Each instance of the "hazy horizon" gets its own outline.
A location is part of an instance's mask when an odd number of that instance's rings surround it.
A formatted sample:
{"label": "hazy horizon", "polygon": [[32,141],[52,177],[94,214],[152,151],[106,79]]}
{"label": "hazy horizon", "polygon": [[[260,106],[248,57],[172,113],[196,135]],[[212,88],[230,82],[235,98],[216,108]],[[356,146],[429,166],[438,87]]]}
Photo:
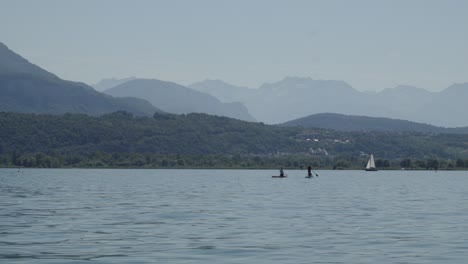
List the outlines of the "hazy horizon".
{"label": "hazy horizon", "polygon": [[0,15],[1,42],[33,63],[65,79],[93,84],[104,78],[124,78],[132,76],[170,81],[185,85],[208,79],[219,79],[232,85],[256,88],[267,82],[276,82],[288,76],[308,77],[316,79],[345,81],[358,91],[379,91],[401,85],[408,85],[439,92],[453,84],[468,82],[468,37],[466,33],[468,2],[464,1],[283,1],[140,1],[136,2],[124,1],[21,1],[2,1]]}

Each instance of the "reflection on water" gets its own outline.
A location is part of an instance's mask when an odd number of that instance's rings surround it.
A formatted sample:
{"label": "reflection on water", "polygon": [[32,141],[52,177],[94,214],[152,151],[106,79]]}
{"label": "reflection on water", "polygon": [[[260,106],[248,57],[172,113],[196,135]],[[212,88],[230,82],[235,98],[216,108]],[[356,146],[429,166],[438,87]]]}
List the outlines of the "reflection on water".
{"label": "reflection on water", "polygon": [[23,170],[1,169],[0,174],[0,263],[110,263],[360,263],[468,263],[468,172],[437,172],[381,171],[377,172],[349,171],[320,171],[320,178],[305,179],[306,171],[288,171],[288,179],[271,179],[277,171],[249,170],[105,170],[39,169]]}

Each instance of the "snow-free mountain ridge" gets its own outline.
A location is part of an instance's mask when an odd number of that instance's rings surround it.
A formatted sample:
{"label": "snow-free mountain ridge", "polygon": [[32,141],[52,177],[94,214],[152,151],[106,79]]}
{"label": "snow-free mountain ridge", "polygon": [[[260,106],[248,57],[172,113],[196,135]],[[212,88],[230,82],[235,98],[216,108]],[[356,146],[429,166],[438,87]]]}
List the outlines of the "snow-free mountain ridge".
{"label": "snow-free mountain ridge", "polygon": [[116,98],[96,91],[88,85],[82,83],[63,80],[51,73],[31,63],[11,50],[5,45],[0,42],[0,111],[9,112],[27,112],[52,114],[75,113],[81,113],[91,115],[99,115],[122,110],[130,112],[137,115],[151,115],[161,111],[145,100],[134,98]]}
{"label": "snow-free mountain ridge", "polygon": [[468,117],[465,113],[465,106],[468,101],[468,83],[455,84],[440,92],[430,92],[421,88],[403,85],[392,88],[385,89],[379,92],[362,92],[355,89],[344,81],[324,80],[315,80],[310,78],[292,77],[287,77],[282,80],[272,83],[267,83],[256,89],[248,89],[249,95],[243,95],[239,87],[227,84],[223,82],[217,90],[214,82],[208,81],[199,82],[191,86],[199,90],[204,90],[219,98],[225,98],[233,94],[237,101],[244,103],[254,118],[265,123],[277,124],[319,113],[335,113],[375,117],[383,117],[407,120],[445,127],[462,127],[468,125]]}
{"label": "snow-free mountain ridge", "polygon": [[175,83],[153,79],[135,79],[122,83],[103,92],[110,95],[119,97],[128,96],[132,96],[150,101],[153,105],[157,105],[161,109],[166,112],[179,114],[194,113],[203,113],[234,118],[246,121],[256,121],[249,113],[246,107],[240,103],[236,102],[230,103],[223,103],[213,96],[206,93],[200,92]]}

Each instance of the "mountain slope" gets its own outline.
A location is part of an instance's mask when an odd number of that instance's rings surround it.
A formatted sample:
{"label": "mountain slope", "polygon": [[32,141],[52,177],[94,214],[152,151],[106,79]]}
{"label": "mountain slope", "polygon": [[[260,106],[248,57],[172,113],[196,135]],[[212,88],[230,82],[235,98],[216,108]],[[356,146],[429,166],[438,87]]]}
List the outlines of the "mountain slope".
{"label": "mountain slope", "polygon": [[91,85],[92,87],[101,92],[116,86],[125,82],[130,81],[136,79],[135,77],[130,77],[126,78],[119,79],[115,78],[109,78],[100,80],[98,83]]}
{"label": "mountain slope", "polygon": [[224,101],[239,101],[245,104],[250,112],[257,120],[268,123],[275,124],[285,122],[289,120],[309,115],[312,113],[331,112],[361,114],[367,114],[369,107],[376,109],[374,115],[393,113],[390,109],[376,107],[379,105],[371,100],[365,100],[363,93],[359,92],[343,81],[323,80],[315,80],[310,78],[294,77],[287,77],[282,80],[274,83],[266,83],[257,89],[249,89],[228,84],[219,80],[208,80],[192,84],[191,87],[200,91],[204,91]]}
{"label": "mountain slope", "polygon": [[26,74],[44,78],[58,79],[57,76],[31,63],[27,60],[12,51],[4,44],[0,42],[0,74],[4,75],[11,74]]}
{"label": "mountain slope", "polygon": [[252,89],[245,87],[235,86],[227,83],[220,80],[214,80],[209,79],[189,85],[188,87],[195,90],[209,94],[217,98],[223,102],[244,102],[248,98],[253,96],[257,93],[257,89]]}
{"label": "mountain slope", "polygon": [[54,114],[60,114],[68,112],[75,113],[80,113],[92,115],[99,115],[120,110],[125,110],[140,115],[151,115],[160,110],[153,106],[147,101],[135,98],[117,98],[97,92],[92,88],[82,83],[67,81],[63,80],[33,64],[7,48],[5,45],[0,43],[0,111],[27,112]]}
{"label": "mountain slope", "polygon": [[312,115],[294,120],[289,121],[283,124],[285,126],[301,126],[307,128],[318,128],[331,129],[339,131],[377,131],[400,132],[410,132],[433,133],[468,133],[468,127],[462,128],[449,128],[439,127],[431,125],[396,119],[361,116],[326,113]]}
{"label": "mountain slope", "polygon": [[[405,85],[400,85],[400,86],[385,89],[375,94],[379,104],[383,104],[387,106],[392,109],[398,109],[403,112],[407,112],[411,113],[415,111],[432,100],[434,93],[428,91],[421,88]],[[417,98],[417,100],[414,99]]]}
{"label": "mountain slope", "polygon": [[191,85],[198,90],[204,91],[227,102],[230,97],[245,104],[253,116],[259,121],[269,123],[280,123],[310,115],[327,112],[333,113],[379,117],[408,120],[416,122],[432,124],[436,126],[453,127],[468,126],[468,117],[465,113],[465,106],[468,99],[468,83],[454,85],[440,92],[430,92],[420,88],[404,85],[386,89],[379,92],[360,92],[343,81],[323,80],[315,80],[308,78],[288,77],[280,81],[273,83],[266,83],[258,89],[249,89],[249,95],[243,95],[241,88],[218,81],[204,81]]}
{"label": "mountain slope", "polygon": [[229,117],[247,121],[256,121],[248,112],[245,106],[240,103],[223,103],[214,97],[210,95],[170,82],[150,79],[136,79],[121,84],[105,91],[104,92],[110,95],[117,96],[132,96],[148,100],[154,105],[167,112],[179,114],[190,113],[205,113],[209,114]]}
{"label": "mountain slope", "polygon": [[430,102],[421,107],[419,119],[420,119],[426,122],[431,122],[436,119],[438,125],[451,127],[460,126],[468,126],[468,116],[466,113],[467,109],[466,107],[468,100],[468,83],[458,83],[460,84],[455,84],[435,95]]}
{"label": "mountain slope", "polygon": [[299,118],[314,113],[322,112],[357,113],[362,113],[368,109],[362,105],[354,103],[360,99],[360,92],[354,89],[346,83],[341,81],[315,80],[309,78],[287,77],[281,81],[274,83],[265,84],[260,87],[256,96],[248,100],[246,104],[253,116],[262,121],[269,123],[281,123],[292,119]]}

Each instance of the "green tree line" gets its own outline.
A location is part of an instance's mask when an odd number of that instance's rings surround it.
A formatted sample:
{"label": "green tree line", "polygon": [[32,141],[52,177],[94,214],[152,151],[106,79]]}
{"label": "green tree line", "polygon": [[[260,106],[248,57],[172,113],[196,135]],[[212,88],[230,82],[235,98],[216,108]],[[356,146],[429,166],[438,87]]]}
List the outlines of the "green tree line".
{"label": "green tree line", "polygon": [[307,129],[299,127],[284,127],[247,122],[229,118],[199,114],[177,115],[157,113],[152,117],[138,117],[126,112],[117,112],[99,117],[94,117],[80,114],[46,115],[11,113],[0,113],[0,166],[37,167],[137,167],[160,168],[276,168],[280,166],[299,169],[310,165],[316,168],[341,169],[363,168],[370,153],[375,154],[377,167],[384,169],[396,168],[415,169],[451,169],[468,167],[467,157],[468,134],[434,134],[391,132],[343,132],[321,129]]}

